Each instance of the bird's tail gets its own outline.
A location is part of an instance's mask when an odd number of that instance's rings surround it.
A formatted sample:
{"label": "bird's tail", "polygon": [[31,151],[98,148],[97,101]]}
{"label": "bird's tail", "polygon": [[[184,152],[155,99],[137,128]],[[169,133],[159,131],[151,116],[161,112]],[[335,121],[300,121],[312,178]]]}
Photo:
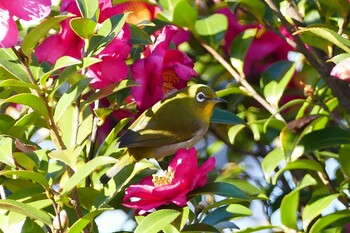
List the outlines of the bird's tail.
{"label": "bird's tail", "polygon": [[106,184],[107,184],[110,179],[112,178],[121,170],[126,166],[135,162],[136,162],[135,158],[128,153],[128,151],[127,149],[124,153],[113,167],[110,168],[106,173],[101,176],[100,181],[101,183]]}

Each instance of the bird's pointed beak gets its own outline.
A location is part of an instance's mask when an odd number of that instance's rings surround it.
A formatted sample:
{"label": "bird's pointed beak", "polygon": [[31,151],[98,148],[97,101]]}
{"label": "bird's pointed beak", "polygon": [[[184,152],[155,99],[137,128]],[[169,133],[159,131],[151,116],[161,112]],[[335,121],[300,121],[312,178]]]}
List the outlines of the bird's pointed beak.
{"label": "bird's pointed beak", "polygon": [[226,103],[228,102],[224,99],[217,97],[215,98],[213,98],[212,101],[216,103]]}

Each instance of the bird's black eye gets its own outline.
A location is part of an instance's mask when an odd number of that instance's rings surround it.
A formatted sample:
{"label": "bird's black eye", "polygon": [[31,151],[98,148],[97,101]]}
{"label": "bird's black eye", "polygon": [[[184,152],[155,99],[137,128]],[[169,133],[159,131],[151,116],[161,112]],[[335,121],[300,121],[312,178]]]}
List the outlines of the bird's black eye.
{"label": "bird's black eye", "polygon": [[198,92],[196,96],[196,100],[201,103],[202,102],[206,99],[206,97],[204,93],[202,92]]}

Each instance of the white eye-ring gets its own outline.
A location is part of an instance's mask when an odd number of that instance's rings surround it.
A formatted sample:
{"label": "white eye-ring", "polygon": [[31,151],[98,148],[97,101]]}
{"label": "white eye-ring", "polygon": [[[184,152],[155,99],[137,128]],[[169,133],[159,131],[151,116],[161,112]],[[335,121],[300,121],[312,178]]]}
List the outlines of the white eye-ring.
{"label": "white eye-ring", "polygon": [[204,93],[202,92],[198,92],[196,96],[196,100],[201,103],[206,99],[206,97]]}

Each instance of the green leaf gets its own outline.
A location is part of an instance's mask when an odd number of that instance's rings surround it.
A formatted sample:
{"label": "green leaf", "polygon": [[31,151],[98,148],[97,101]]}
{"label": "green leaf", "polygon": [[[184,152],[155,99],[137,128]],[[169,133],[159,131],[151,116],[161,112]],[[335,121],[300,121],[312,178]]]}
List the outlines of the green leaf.
{"label": "green leaf", "polygon": [[299,145],[304,147],[305,152],[309,152],[326,148],[335,147],[337,147],[343,144],[350,144],[350,132],[349,132],[337,127],[330,127],[315,131],[314,131],[305,135],[300,141]]}
{"label": "green leaf", "polygon": [[300,29],[294,33],[299,34],[311,33],[315,35],[328,41],[337,46],[343,50],[348,53],[350,53],[350,41],[347,39],[338,34],[334,31],[330,29],[321,27],[312,27],[308,28]]}
{"label": "green leaf", "polygon": [[339,54],[335,56],[328,60],[329,61],[333,62],[337,64],[343,60],[349,58],[350,58],[350,54],[348,53],[341,53],[343,54]]}
{"label": "green leaf", "polygon": [[226,31],[228,27],[228,21],[225,15],[221,14],[213,14],[205,18],[201,19],[200,19],[196,21],[194,26],[197,34],[203,38],[207,43],[214,47],[216,47],[221,42],[225,35]]}
{"label": "green leaf", "polygon": [[45,224],[49,226],[53,225],[52,224],[52,220],[49,214],[39,209],[28,204],[27,204],[17,201],[9,199],[5,199],[7,200],[0,200],[0,209],[4,209],[10,211],[16,212],[17,213],[22,214],[36,220],[40,221]]}
{"label": "green leaf", "polygon": [[195,31],[193,27],[194,27],[197,17],[198,14],[196,9],[194,8],[196,7],[191,6],[188,1],[184,0],[180,0],[176,2],[173,12],[172,19],[173,23],[181,27],[185,27],[189,28],[190,31]]}
{"label": "green leaf", "polygon": [[231,144],[234,144],[235,140],[235,139],[237,135],[241,130],[245,128],[245,125],[235,125],[231,127],[230,128],[228,131],[228,137]]}
{"label": "green leaf", "polygon": [[311,175],[307,174],[308,175],[305,175],[299,186],[292,191],[288,194],[284,196],[281,203],[280,210],[281,220],[284,226],[286,226],[289,228],[297,230],[298,229],[297,224],[297,213],[299,205],[299,194],[300,190],[305,188],[309,186],[315,185],[318,183],[317,182]]}
{"label": "green leaf", "polygon": [[100,99],[106,97],[111,94],[133,86],[136,86],[137,84],[137,83],[131,80],[122,80],[121,82],[117,83],[113,83],[101,89],[90,96],[83,104],[83,108],[91,104],[95,101]]}
{"label": "green leaf", "polygon": [[24,66],[20,63],[18,58],[15,53],[12,49],[6,49],[0,48],[0,67],[4,68],[4,69],[18,79],[28,83],[30,83],[30,80],[28,76],[27,72]]}
{"label": "green leaf", "polygon": [[11,79],[6,79],[8,80],[0,81],[0,87],[22,87],[37,90],[35,91],[40,91],[39,85],[38,87],[37,85],[30,83],[24,82],[19,80]]}
{"label": "green leaf", "polygon": [[79,168],[74,174],[65,184],[61,193],[63,195],[67,194],[69,192],[75,187],[83,180],[98,168],[98,167],[109,164],[114,164],[116,161],[116,159],[109,157],[104,156],[100,156],[93,159]]}
{"label": "green leaf", "polygon": [[307,230],[309,225],[317,216],[321,214],[323,210],[329,206],[332,202],[340,196],[340,194],[333,194],[318,199],[314,202],[305,206],[303,213],[302,220],[303,218],[303,227],[306,232]]}
{"label": "green leaf", "polygon": [[7,137],[0,137],[0,162],[4,163],[14,168],[16,167],[15,162],[12,156],[12,153],[13,141],[11,138]]}
{"label": "green leaf", "polygon": [[211,123],[230,124],[229,125],[241,124],[246,125],[246,122],[231,112],[229,112],[229,111],[217,108],[214,108],[214,111],[212,116],[210,120]]}
{"label": "green leaf", "polygon": [[70,17],[71,16],[64,16],[60,15],[50,18],[48,18],[43,21],[37,26],[28,32],[24,38],[21,49],[22,49],[23,54],[30,59],[32,53],[37,43],[48,34],[49,30],[59,26],[60,22]]}
{"label": "green leaf", "polygon": [[189,197],[192,197],[196,195],[208,194],[207,193],[219,195],[221,196],[234,198],[239,199],[244,201],[249,199],[247,195],[242,191],[235,186],[231,184],[224,182],[215,182],[213,183],[209,183],[205,185],[205,187],[197,189],[189,193]]}
{"label": "green leaf", "polygon": [[10,97],[3,101],[5,102],[2,103],[9,103],[7,102],[13,103],[22,104],[32,108],[32,109],[36,111],[43,116],[43,117],[48,119],[49,118],[49,114],[45,103],[42,99],[35,95],[28,93],[22,93]]}
{"label": "green leaf", "polygon": [[256,33],[257,33],[257,29],[256,28],[254,29],[248,29],[244,31],[237,36],[235,38],[231,44],[230,53],[230,60],[233,67],[241,74],[244,74],[243,69],[245,57],[247,53],[251,43],[255,37]]}
{"label": "green leaf", "polygon": [[284,160],[284,155],[281,147],[276,147],[276,148],[267,154],[263,160],[261,164],[264,174],[265,178],[268,182],[272,182],[270,178],[279,164]]}
{"label": "green leaf", "polygon": [[68,233],[76,233],[83,232],[83,229],[89,224],[93,221],[96,216],[107,210],[111,210],[109,209],[98,209],[92,211],[80,218],[71,226],[67,232]]}
{"label": "green leaf", "polygon": [[54,118],[56,122],[61,118],[63,114],[70,105],[79,97],[80,97],[83,92],[87,87],[90,83],[91,79],[86,78],[80,80],[76,83],[67,91],[61,97],[56,105],[54,114]]}
{"label": "green leaf", "polygon": [[82,150],[82,146],[78,146],[74,147],[68,148],[62,151],[58,151],[56,150],[49,153],[48,156],[51,158],[57,159],[57,160],[61,161],[72,168],[74,170],[76,170],[77,160],[77,159],[80,154]]}
{"label": "green leaf", "polygon": [[214,233],[218,233],[222,232],[220,231],[214,227],[210,225],[203,223],[195,223],[197,224],[193,224],[185,226],[181,231],[181,233],[202,233],[204,232],[209,233],[213,232]]}
{"label": "green leaf", "polygon": [[[217,208],[206,215],[202,222],[203,223],[210,225],[212,225],[212,226],[223,222],[228,221],[236,217],[235,213],[231,212],[228,209],[230,208],[227,206],[224,206]],[[239,229],[238,226],[237,229]]]}
{"label": "green leaf", "polygon": [[316,161],[305,159],[300,159],[293,162],[289,162],[284,168],[279,170],[272,178],[272,184],[275,185],[279,176],[284,172],[288,170],[294,170],[301,169],[319,172],[321,172],[323,171],[323,167]]}
{"label": "green leaf", "polygon": [[162,229],[173,222],[180,214],[181,213],[175,210],[163,209],[164,210],[159,210],[148,215],[142,220],[136,228],[134,232],[137,233],[152,233],[161,231]]}
{"label": "green leaf", "polygon": [[136,45],[150,45],[152,44],[152,40],[151,40],[149,35],[143,30],[137,26],[135,25],[129,24],[132,37],[131,35],[130,43]]}
{"label": "green leaf", "polygon": [[241,3],[246,9],[247,7],[248,12],[258,19],[258,20],[262,25],[264,22],[264,18],[266,10],[266,6],[263,1],[257,0],[226,0],[229,6],[233,3]]}
{"label": "green leaf", "polygon": [[97,21],[95,17],[99,9],[99,4],[98,0],[76,0],[79,9],[82,16],[89,19],[94,19]]}
{"label": "green leaf", "polygon": [[349,160],[350,152],[350,145],[342,145],[339,150],[339,163],[344,173],[349,177],[350,177],[350,158]]}
{"label": "green leaf", "polygon": [[94,36],[96,28],[98,24],[94,21],[88,18],[74,18],[70,20],[70,26],[75,33],[80,37],[83,39],[87,39],[88,40],[92,38]]}
{"label": "green leaf", "polygon": [[43,87],[46,86],[46,82],[49,77],[55,72],[61,69],[69,66],[81,64],[82,63],[81,61],[69,56],[62,56],[64,57],[60,57],[56,62],[53,68],[49,71],[44,74],[40,77],[40,83]]}
{"label": "green leaf", "polygon": [[37,172],[28,171],[22,170],[5,170],[0,172],[0,176],[17,176],[20,178],[31,180],[41,185],[45,190],[49,190],[50,188],[50,186],[48,182],[44,176]]}
{"label": "green leaf", "polygon": [[322,232],[322,230],[327,228],[327,227],[332,225],[336,222],[342,220],[344,220],[344,222],[349,222],[350,220],[350,210],[346,209],[344,210],[336,211],[336,212],[325,216],[319,219],[314,223],[309,232],[310,233],[317,233]]}
{"label": "green leaf", "polygon": [[296,67],[295,63],[287,61],[278,61],[267,68],[262,75],[262,79],[261,77],[260,82],[264,95],[267,101],[273,106],[278,107],[278,104],[289,82],[293,76]]}

